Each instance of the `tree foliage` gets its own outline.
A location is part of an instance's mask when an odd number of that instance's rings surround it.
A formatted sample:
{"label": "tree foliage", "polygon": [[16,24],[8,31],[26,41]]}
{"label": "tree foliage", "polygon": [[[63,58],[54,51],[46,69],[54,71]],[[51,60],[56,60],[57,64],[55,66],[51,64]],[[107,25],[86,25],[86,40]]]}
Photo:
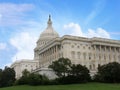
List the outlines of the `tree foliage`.
{"label": "tree foliage", "polygon": [[2,82],[1,84],[2,80],[2,69],[0,69],[0,87],[2,87]]}
{"label": "tree foliage", "polygon": [[57,81],[63,84],[67,84],[76,83],[88,82],[90,79],[89,71],[86,67],[79,64],[74,65],[76,64],[71,64],[71,61],[69,59],[62,58],[58,59],[58,60],[53,62],[52,65],[48,66],[53,69],[53,70],[56,74],[57,75],[60,77],[56,80],[59,80]]}
{"label": "tree foliage", "polygon": [[39,73],[31,73],[25,69],[22,73],[22,77],[17,80],[15,84],[18,85],[26,85],[24,84],[31,85],[44,85],[47,84],[45,85],[49,84],[49,80],[46,76],[38,74]]}
{"label": "tree foliage", "polygon": [[32,73],[31,73],[28,78],[28,84],[31,85],[45,85],[49,84],[49,80],[46,76],[38,74]]}
{"label": "tree foliage", "polygon": [[113,63],[110,63],[100,66],[98,69],[97,75],[95,77],[96,80],[98,81],[112,83],[116,83],[120,82],[120,64],[116,62],[111,62]]}
{"label": "tree foliage", "polygon": [[30,74],[30,72],[26,69],[22,71],[22,77],[21,77],[16,81],[16,85],[17,84],[21,85],[28,84],[28,78]]}
{"label": "tree foliage", "polygon": [[87,69],[88,68],[79,64],[74,65],[76,64],[74,64],[71,66],[70,75],[71,76],[77,79],[77,82],[88,82],[90,79],[90,77],[89,70]]}
{"label": "tree foliage", "polygon": [[71,65],[71,61],[69,59],[65,58],[60,58],[56,61],[52,62],[52,65],[49,66],[49,68],[52,68],[57,76],[60,77],[65,77],[67,75]]}
{"label": "tree foliage", "polygon": [[9,86],[13,85],[13,84],[15,80],[15,73],[14,69],[8,67],[4,67],[6,68],[2,71],[1,69],[0,72],[0,86],[3,87]]}

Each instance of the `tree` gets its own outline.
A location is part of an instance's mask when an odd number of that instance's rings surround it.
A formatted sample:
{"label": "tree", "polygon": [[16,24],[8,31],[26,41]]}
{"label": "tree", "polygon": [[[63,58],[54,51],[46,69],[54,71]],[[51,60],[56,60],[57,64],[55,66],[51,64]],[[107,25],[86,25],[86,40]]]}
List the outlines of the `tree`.
{"label": "tree", "polygon": [[103,65],[98,68],[98,71],[96,77],[94,78],[98,80],[98,81],[112,83],[116,83],[120,82],[120,64],[116,62],[111,62],[113,63],[110,63]]}
{"label": "tree", "polygon": [[46,76],[35,73],[31,73],[28,78],[28,84],[31,85],[45,85],[49,83],[49,80]]}
{"label": "tree", "polygon": [[77,65],[73,64],[71,67],[70,74],[71,75],[78,78],[77,80],[80,82],[86,82],[90,80],[90,77],[89,70],[87,69],[88,68],[79,64],[75,64]]}
{"label": "tree", "polygon": [[26,69],[22,71],[22,76],[27,77],[29,76],[30,72]]}
{"label": "tree", "polygon": [[13,84],[15,80],[15,73],[14,69],[8,67],[4,67],[6,68],[2,71],[1,75],[1,79],[0,84],[1,82],[1,87],[9,86],[13,85]]}
{"label": "tree", "polygon": [[2,69],[0,69],[0,87],[2,87],[2,82],[1,84],[2,80]]}
{"label": "tree", "polygon": [[54,72],[55,70],[55,74],[59,77],[65,77],[67,75],[71,65],[71,61],[69,59],[65,58],[60,58],[56,61],[52,62],[52,63],[53,64],[48,67],[53,69]]}
{"label": "tree", "polygon": [[62,58],[58,59],[58,60],[53,62],[52,65],[48,66],[53,69],[53,70],[56,74],[56,76],[57,74],[59,78],[56,79],[59,83],[64,84],[79,83],[88,82],[90,79],[89,71],[86,67],[79,64],[74,65],[76,64],[71,64],[71,61],[69,59]]}
{"label": "tree", "polygon": [[89,81],[90,80],[90,76],[89,71],[86,67],[79,64],[74,64],[71,66],[71,70],[70,68],[69,73],[67,77],[63,79],[65,80],[62,80],[65,82],[62,82],[66,84],[77,83],[84,83]]}
{"label": "tree", "polygon": [[24,71],[23,69],[22,75],[23,76],[19,78],[16,82],[16,84],[22,85],[27,84],[28,84],[28,78],[30,74],[30,73],[26,68]]}

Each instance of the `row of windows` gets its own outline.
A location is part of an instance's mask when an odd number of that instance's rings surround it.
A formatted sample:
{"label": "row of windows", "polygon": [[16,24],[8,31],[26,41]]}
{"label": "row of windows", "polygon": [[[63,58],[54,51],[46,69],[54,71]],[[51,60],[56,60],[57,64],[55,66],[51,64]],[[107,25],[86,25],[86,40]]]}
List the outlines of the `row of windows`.
{"label": "row of windows", "polygon": [[[79,60],[83,54],[83,58],[86,59],[87,53],[84,53],[72,51],[71,54],[72,59],[73,58],[76,58],[76,55]],[[93,54],[89,53],[88,54],[89,59],[91,59],[91,55]]]}
{"label": "row of windows", "polygon": [[[111,54],[107,55],[103,54],[99,54],[85,53],[84,51],[84,53],[72,51],[71,54],[71,56],[74,60],[75,58],[80,59],[81,57],[82,56],[84,60],[86,60],[88,55],[88,58],[90,61],[93,55],[94,58],[98,58],[100,61],[103,57],[105,61],[108,57],[109,60],[114,59],[114,60],[119,59],[120,61],[120,55],[114,55],[116,54],[112,55]],[[97,57],[95,57],[95,56],[96,56]]]}
{"label": "row of windows", "polygon": [[76,46],[72,45],[71,48],[79,48],[88,49],[92,49],[90,47],[82,46],[83,47],[79,46]]}
{"label": "row of windows", "polygon": [[109,51],[114,52],[120,52],[120,50],[117,48],[103,48],[99,49],[101,48],[96,48],[97,51],[104,51],[111,52]]}
{"label": "row of windows", "polygon": [[81,46],[85,45],[83,46],[89,46],[89,44],[87,43],[71,43],[73,44],[69,43],[72,45],[76,45],[74,46],[78,45]]}
{"label": "row of windows", "polygon": [[46,44],[46,41],[42,41],[37,44],[40,45]]}

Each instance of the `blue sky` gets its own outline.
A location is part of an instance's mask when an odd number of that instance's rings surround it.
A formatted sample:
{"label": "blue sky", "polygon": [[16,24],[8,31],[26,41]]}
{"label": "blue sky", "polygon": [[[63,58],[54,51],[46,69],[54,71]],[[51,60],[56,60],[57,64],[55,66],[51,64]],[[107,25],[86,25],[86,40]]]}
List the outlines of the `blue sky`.
{"label": "blue sky", "polygon": [[34,54],[33,49],[35,48],[36,42],[39,37],[40,34],[46,27],[49,13],[52,17],[53,25],[54,29],[58,32],[60,36],[62,36],[66,34],[79,36],[88,37],[100,37],[112,39],[120,40],[120,0],[0,0],[0,68],[2,68],[7,65],[9,65],[15,61],[17,60],[24,59],[33,59]]}

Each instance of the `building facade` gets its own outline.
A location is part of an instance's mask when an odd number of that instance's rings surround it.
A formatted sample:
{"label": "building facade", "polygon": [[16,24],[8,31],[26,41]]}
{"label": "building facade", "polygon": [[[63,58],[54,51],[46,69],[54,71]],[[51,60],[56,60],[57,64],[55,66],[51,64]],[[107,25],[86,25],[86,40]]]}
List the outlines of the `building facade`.
{"label": "building facade", "polygon": [[69,58],[73,64],[80,64],[85,66],[90,70],[91,74],[94,74],[97,70],[98,66],[101,65],[106,64],[110,62],[119,62],[120,64],[120,42],[119,40],[115,40],[103,38],[99,38],[95,37],[91,38],[82,37],[67,35],[65,35],[61,37],[60,38],[57,32],[53,29],[52,24],[51,18],[49,16],[48,24],[47,28],[42,32],[39,39],[38,39],[36,48],[34,50],[35,55],[34,60],[38,60],[39,62],[39,68],[47,68],[52,62],[53,61],[57,60],[62,57],[67,58]]}
{"label": "building facade", "polygon": [[[103,38],[94,37],[92,38],[81,37],[68,35],[65,35],[61,37],[59,37],[59,34],[54,30],[51,19],[50,15],[47,24],[47,28],[41,33],[39,38],[36,44],[37,44],[34,50],[34,60],[30,61],[31,60],[17,62],[13,63],[11,67],[12,67],[15,69],[16,73],[16,77],[21,77],[22,73],[23,70],[26,69],[29,71],[36,73],[44,74],[50,78],[52,78],[51,79],[56,77],[53,71],[47,67],[54,61],[59,59],[63,57],[65,58],[69,58],[73,64],[80,64],[86,66],[90,71],[91,75],[95,74],[99,65],[108,64],[106,63],[112,62],[116,62],[120,63],[120,42],[119,40],[115,40]],[[25,66],[27,65],[28,67]]]}
{"label": "building facade", "polygon": [[25,60],[27,59],[22,59],[22,60],[14,62],[11,66],[11,68],[14,68],[16,75],[16,79],[19,79],[22,75],[22,73],[25,69],[29,71],[30,72],[31,72],[36,69],[38,68],[38,61],[32,60],[27,60],[29,59]]}

